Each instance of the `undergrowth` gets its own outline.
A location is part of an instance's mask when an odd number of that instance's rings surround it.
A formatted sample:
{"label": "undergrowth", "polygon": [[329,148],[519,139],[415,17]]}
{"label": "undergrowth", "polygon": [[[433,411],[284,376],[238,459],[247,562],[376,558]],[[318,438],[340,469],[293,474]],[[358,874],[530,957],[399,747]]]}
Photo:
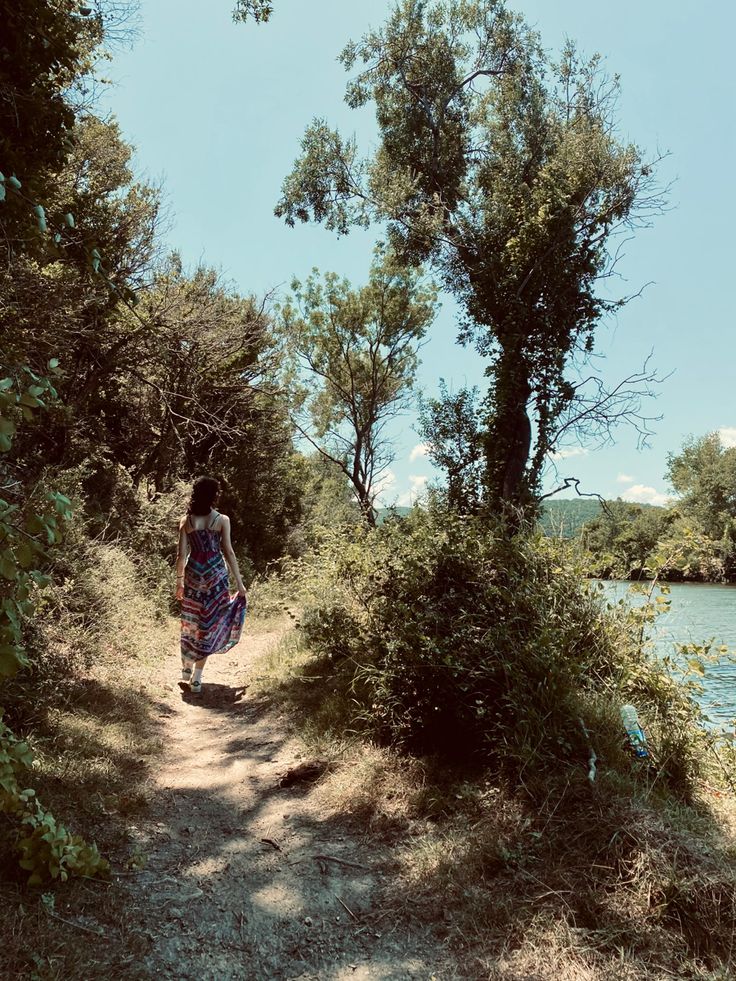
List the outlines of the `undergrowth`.
{"label": "undergrowth", "polygon": [[[553,978],[612,979],[696,978],[723,981],[736,975],[736,810],[731,753],[705,725],[696,700],[696,683],[655,658],[645,638],[655,603],[637,609],[605,603],[563,554],[547,541],[481,536],[479,526],[438,513],[426,513],[340,544],[297,566],[274,587],[274,603],[301,601],[300,628],[252,668],[251,686],[289,704],[311,752],[333,763],[315,792],[325,810],[348,815],[392,853],[395,872],[382,899],[388,916],[421,916],[456,952],[461,976],[509,981]],[[640,762],[628,750],[619,719],[619,706],[634,701],[649,735],[650,759]],[[591,747],[598,756],[593,780],[588,779]]]}
{"label": "undergrowth", "polygon": [[[75,833],[96,844],[116,872],[109,880],[83,879],[29,889],[6,834],[0,856],[3,883],[0,892],[5,912],[0,930],[4,977],[49,979],[139,977],[136,961],[147,945],[128,911],[129,901],[117,872],[134,868],[140,859],[133,827],[147,809],[148,766],[162,748],[155,718],[163,708],[145,686],[145,673],[174,639],[171,623],[141,582],[137,567],[124,548],[76,537],[72,527],[64,544],[56,549],[54,575],[38,606],[38,614],[27,628],[26,647],[32,654],[29,667],[0,689],[0,703],[7,719],[32,748],[35,759],[26,779],[41,800]],[[81,944],[84,924],[100,937]]]}

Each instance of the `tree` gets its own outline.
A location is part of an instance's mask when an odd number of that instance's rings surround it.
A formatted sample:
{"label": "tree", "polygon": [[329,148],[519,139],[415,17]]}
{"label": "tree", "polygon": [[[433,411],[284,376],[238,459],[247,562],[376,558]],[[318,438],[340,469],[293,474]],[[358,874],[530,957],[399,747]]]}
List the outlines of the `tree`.
{"label": "tree", "polygon": [[339,467],[317,450],[307,455],[299,455],[300,482],[300,517],[289,544],[290,554],[300,555],[312,551],[329,533],[359,527],[363,522],[350,481]]}
{"label": "tree", "polygon": [[3,25],[0,65],[0,152],[4,171],[30,183],[45,168],[60,168],[69,152],[75,120],[75,112],[70,100],[70,89],[90,71],[92,50],[103,38],[98,20],[80,15],[79,5],[68,0],[51,0],[41,3],[36,0],[3,1],[0,5],[0,18]]}
{"label": "tree", "polygon": [[668,454],[668,479],[675,492],[682,496],[681,509],[697,518],[708,536],[715,541],[726,540],[730,549],[736,526],[736,447],[724,447],[719,434],[714,432],[697,439],[691,437],[685,441],[679,454]]}
{"label": "tree", "polygon": [[344,235],[352,225],[386,224],[391,245],[404,261],[429,261],[464,308],[459,340],[472,343],[487,362],[488,389],[483,436],[487,506],[520,505],[536,494],[544,457],[555,445],[556,425],[576,395],[565,374],[573,358],[590,353],[599,318],[625,301],[605,300],[597,290],[598,280],[612,273],[616,258],[610,244],[615,231],[642,223],[660,207],[650,166],[636,146],[621,143],[616,134],[615,115],[618,84],[602,76],[598,57],[585,62],[568,43],[556,65],[546,57],[535,34],[499,0],[399,0],[385,26],[346,46],[341,59],[347,70],[362,66],[347,88],[346,101],[354,109],[374,103],[380,142],[373,156],[361,158],[356,143],[316,119],[303,136],[301,154],[286,181],[275,212],[290,224],[313,219]]}
{"label": "tree", "polygon": [[597,571],[626,578],[640,575],[663,538],[669,534],[679,515],[672,509],[653,506],[644,506],[619,499],[606,502],[594,519],[582,526],[581,539],[584,546],[592,555]]}
{"label": "tree", "polygon": [[74,145],[76,125],[89,109],[94,97],[96,82],[94,73],[97,60],[106,54],[102,47],[128,37],[130,33],[128,23],[135,0],[96,0],[93,9],[73,0],[0,0],[0,23],[3,29],[0,44],[0,158],[3,174],[0,180],[0,225],[6,249],[26,251],[36,238],[36,220],[27,202],[32,201],[42,206],[53,183],[49,178],[63,167]]}
{"label": "tree", "polygon": [[349,479],[365,520],[374,526],[377,482],[394,457],[385,430],[386,423],[406,408],[417,365],[418,347],[435,314],[436,288],[423,282],[421,271],[401,265],[391,252],[378,248],[367,285],[356,290],[332,272],[321,277],[316,270],[304,285],[293,283],[294,299],[282,311],[298,365],[307,372],[302,397],[302,411],[296,425],[304,437],[324,456],[333,462]]}
{"label": "tree", "polygon": [[457,393],[449,393],[444,380],[440,380],[440,397],[436,399],[422,399],[420,406],[419,433],[428,446],[428,454],[432,462],[445,473],[447,480],[447,496],[450,507],[462,513],[474,513],[479,510],[482,498],[482,423],[478,400],[478,389],[461,388]]}
{"label": "tree", "polygon": [[273,12],[273,5],[267,0],[237,0],[236,4],[233,10],[233,19],[237,22],[245,22],[249,19],[253,19],[257,23],[267,22]]}

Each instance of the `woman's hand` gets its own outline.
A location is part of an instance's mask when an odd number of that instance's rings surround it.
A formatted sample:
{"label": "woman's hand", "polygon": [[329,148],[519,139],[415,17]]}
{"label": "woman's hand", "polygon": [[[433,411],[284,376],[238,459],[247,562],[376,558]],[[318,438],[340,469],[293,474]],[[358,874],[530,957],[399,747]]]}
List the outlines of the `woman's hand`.
{"label": "woman's hand", "polygon": [[184,586],[183,582],[177,584],[175,595],[175,599],[178,601],[182,601],[184,598]]}
{"label": "woman's hand", "polygon": [[247,604],[247,593],[245,587],[242,585],[240,585],[237,592],[237,595],[245,599]]}

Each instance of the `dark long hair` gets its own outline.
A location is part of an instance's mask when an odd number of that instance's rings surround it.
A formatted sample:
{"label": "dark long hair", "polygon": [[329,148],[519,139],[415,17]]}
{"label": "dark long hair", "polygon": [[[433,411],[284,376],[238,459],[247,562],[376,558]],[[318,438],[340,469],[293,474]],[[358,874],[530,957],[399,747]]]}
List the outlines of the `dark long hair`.
{"label": "dark long hair", "polygon": [[192,494],[188,505],[187,512],[190,516],[206,516],[212,509],[217,500],[220,490],[220,484],[215,478],[204,476],[195,479],[192,490]]}

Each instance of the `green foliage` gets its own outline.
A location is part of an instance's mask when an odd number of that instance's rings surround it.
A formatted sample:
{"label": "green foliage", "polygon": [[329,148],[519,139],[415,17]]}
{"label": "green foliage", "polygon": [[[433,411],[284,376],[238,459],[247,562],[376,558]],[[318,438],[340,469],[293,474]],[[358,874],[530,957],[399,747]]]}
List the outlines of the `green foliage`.
{"label": "green foliage", "polygon": [[330,272],[321,278],[316,270],[304,284],[293,283],[293,298],[281,311],[296,362],[295,375],[304,379],[299,398],[303,414],[300,427],[313,446],[343,472],[351,484],[361,510],[370,524],[375,524],[375,484],[392,459],[390,444],[383,431],[387,420],[404,410],[418,364],[418,349],[436,310],[436,289],[430,284],[422,283],[422,271],[406,267],[389,251],[381,247],[376,250],[368,284],[356,290],[347,281]]}
{"label": "green foliage", "polygon": [[715,541],[733,538],[736,525],[736,447],[724,447],[718,433],[711,433],[698,439],[688,438],[679,453],[668,454],[668,477],[676,493],[681,496],[681,509],[698,521],[707,535]]}
{"label": "green foliage", "polygon": [[[90,72],[92,51],[102,38],[100,20],[79,16],[79,5],[71,0],[50,0],[41,4],[34,0],[0,3],[0,22],[3,26],[3,56],[0,62],[0,156],[9,187],[19,191],[22,182],[32,196],[44,185],[44,171],[58,169],[66,158],[72,142],[75,117],[72,101],[75,86]],[[28,235],[30,215],[21,200],[10,195],[5,201],[0,223],[7,240],[13,241],[16,235]]]}
{"label": "green foliage", "polygon": [[580,532],[580,539],[584,549],[592,555],[592,570],[595,574],[617,578],[635,578],[642,575],[659,543],[673,523],[676,517],[675,513],[667,509],[632,503],[618,499],[606,503],[592,520],[585,524]]}
{"label": "green foliage", "polygon": [[580,530],[580,543],[589,560],[588,567],[593,575],[618,578],[652,577],[654,568],[667,580],[688,579],[703,581],[728,581],[736,577],[736,449],[723,447],[718,433],[712,433],[700,438],[686,440],[681,451],[668,455],[668,477],[679,498],[667,508],[635,504],[619,500],[607,502],[595,517]]}
{"label": "green foliage", "polygon": [[[38,592],[49,580],[42,570],[47,559],[46,548],[61,541],[61,521],[70,515],[71,502],[66,496],[54,491],[27,494],[12,465],[0,463],[0,474],[17,476],[8,482],[10,501],[0,499],[0,676],[10,676],[29,663],[23,644],[23,626],[36,610]],[[34,760],[28,743],[15,737],[2,720],[0,712],[0,812],[10,814],[20,826],[15,833],[21,868],[29,872],[29,884],[40,884],[46,875],[64,880],[73,872],[91,875],[104,871],[109,867],[94,846],[71,834],[38,801],[33,790],[24,788],[20,780]],[[0,380],[0,431],[7,437],[1,451],[6,454],[11,450],[19,418],[33,423],[36,412],[58,397],[51,380],[25,368]],[[48,370],[53,375],[59,375],[58,360],[49,361]]]}
{"label": "green foliage", "polygon": [[[318,452],[298,459],[299,475],[298,479],[301,488],[299,521],[292,534],[288,544],[288,551],[293,556],[301,556],[313,549],[327,536],[334,534],[336,530],[352,528],[361,521],[361,515],[350,486],[342,470]],[[380,522],[380,510],[376,517]]]}
{"label": "green foliage", "polygon": [[448,504],[458,512],[471,514],[477,512],[482,500],[482,470],[481,463],[483,455],[482,430],[482,413],[478,403],[478,389],[461,388],[457,393],[450,393],[443,379],[440,379],[440,398],[422,399],[420,403],[419,434],[426,443],[430,459],[446,476]]}
{"label": "green foliage", "polygon": [[91,876],[107,872],[110,864],[100,855],[96,845],[87,843],[80,836],[72,834],[41,806],[33,789],[22,789],[21,780],[25,771],[32,765],[33,755],[27,743],[16,738],[3,722],[0,715],[0,813],[10,814],[20,826],[16,834],[16,847],[20,855],[19,866],[29,874],[28,885],[40,885],[48,878],[65,881],[71,873]]}
{"label": "green foliage", "polygon": [[[61,540],[60,521],[69,514],[70,500],[62,494],[37,488],[28,496],[23,495],[15,467],[0,464],[0,472],[9,478],[5,483],[8,500],[0,498],[0,676],[9,676],[28,663],[22,643],[22,623],[34,610],[34,591],[48,581],[38,566],[45,562],[45,548]],[[20,421],[33,422],[35,413],[57,398],[56,390],[49,377],[37,375],[26,366],[0,379],[0,452],[7,455],[12,449]],[[59,374],[58,361],[51,360],[48,369],[52,376]]]}
{"label": "green foliage", "polygon": [[[374,104],[380,139],[374,154],[362,158],[354,140],[346,140],[317,119],[304,134],[301,154],[285,182],[275,212],[288,222],[316,220],[344,235],[352,225],[387,224],[390,244],[407,262],[429,261],[463,307],[460,339],[489,359],[484,448],[488,503],[493,510],[503,500],[522,502],[537,489],[543,461],[576,394],[565,373],[578,352],[592,350],[595,327],[603,314],[620,305],[601,296],[596,283],[609,266],[608,239],[614,230],[656,210],[650,169],[638,148],[619,139],[616,130],[617,82],[602,78],[600,58],[583,61],[568,43],[556,64],[550,61],[535,34],[499,0],[400,1],[382,26],[346,47],[341,59],[348,72],[358,68],[347,88],[346,101],[355,109]],[[530,459],[528,405],[534,416],[536,445]]]}
{"label": "green foliage", "polygon": [[606,609],[597,592],[583,581],[581,567],[571,562],[561,544],[540,537],[509,540],[498,529],[495,534],[478,521],[437,507],[414,510],[408,518],[386,523],[371,535],[358,535],[323,552],[323,564],[314,584],[315,601],[309,603],[300,621],[307,641],[350,687],[355,719],[376,736],[414,750],[483,761],[516,777],[525,772],[525,780],[563,762],[584,765],[590,751],[580,723],[582,718],[608,768],[629,770],[630,764],[622,749],[618,707],[629,699],[637,704],[672,785],[687,796],[696,772],[699,711],[688,690],[674,681],[668,667],[654,659],[644,640],[644,627],[659,605],[654,602],[632,612],[624,605]]}
{"label": "green foliage", "polygon": [[237,22],[245,22],[249,19],[253,19],[255,23],[263,23],[268,21],[273,11],[273,5],[267,0],[237,0],[236,4],[233,10],[233,19]]}

